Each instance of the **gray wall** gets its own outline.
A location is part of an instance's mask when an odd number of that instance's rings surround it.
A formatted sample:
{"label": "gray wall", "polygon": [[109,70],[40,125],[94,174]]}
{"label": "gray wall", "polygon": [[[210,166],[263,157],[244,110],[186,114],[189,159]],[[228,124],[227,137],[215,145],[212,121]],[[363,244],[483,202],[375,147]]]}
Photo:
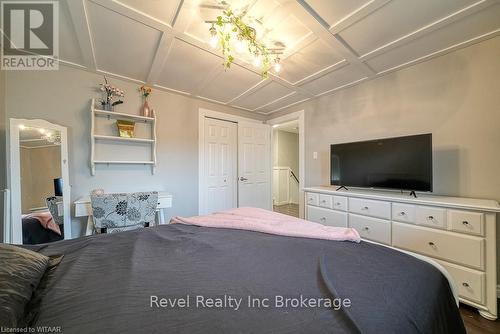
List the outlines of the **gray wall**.
{"label": "gray wall", "polygon": [[299,138],[298,134],[293,133],[280,130],[274,130],[273,136],[274,154],[273,160],[274,166],[285,167],[290,167],[298,178],[299,172]]}
{"label": "gray wall", "polygon": [[[305,184],[311,186],[329,183],[329,144],[421,133],[433,133],[434,189],[435,194],[493,199],[500,200],[500,36],[373,80],[319,99],[299,105],[284,111],[281,114],[305,109],[305,166]],[[313,151],[318,151],[318,160],[313,159]]]}
{"label": "gray wall", "polygon": [[[62,65],[58,71],[13,71],[6,73],[6,118],[41,118],[67,127],[69,140],[70,178],[72,202],[79,197],[89,194],[90,189],[103,188],[108,192],[146,190],[164,190],[173,193],[173,206],[167,213],[167,217],[175,215],[195,215],[198,211],[198,111],[200,107],[249,117],[253,115],[230,108],[171,93],[155,90],[150,98],[150,105],[155,109],[157,116],[157,136],[158,144],[157,153],[158,165],[156,174],[152,176],[150,167],[122,165],[116,166],[98,166],[94,177],[90,175],[89,161],[90,157],[90,97],[101,97],[97,87],[103,81],[102,76],[88,72],[67,67]],[[111,78],[111,84],[125,90],[125,104],[118,111],[138,113],[141,103],[141,98],[137,90],[140,85]],[[73,234],[78,235],[82,227],[82,220],[73,222]]]}

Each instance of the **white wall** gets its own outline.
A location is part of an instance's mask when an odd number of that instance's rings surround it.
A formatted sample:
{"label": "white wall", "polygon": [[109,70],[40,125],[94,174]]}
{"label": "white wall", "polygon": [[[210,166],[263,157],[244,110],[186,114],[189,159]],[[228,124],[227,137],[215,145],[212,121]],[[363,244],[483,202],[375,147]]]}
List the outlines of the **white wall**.
{"label": "white wall", "polygon": [[[439,194],[500,200],[500,36],[483,42],[384,76],[315,100],[298,105],[282,112],[286,113],[305,109],[305,165],[305,184],[311,186],[329,183],[329,144],[421,133],[433,133],[434,194]],[[313,159],[313,151],[318,151],[318,160]],[[500,247],[498,253],[500,261]]]}
{"label": "white wall", "polygon": [[[178,215],[188,216],[198,214],[198,108],[203,108],[250,117],[255,116],[235,109],[171,93],[155,90],[150,97],[150,104],[157,113],[158,165],[156,174],[152,176],[150,166],[98,166],[94,177],[90,175],[89,161],[90,155],[90,98],[100,96],[97,86],[103,81],[102,76],[92,73],[67,67],[62,65],[58,71],[11,71],[6,74],[6,118],[41,118],[68,127],[69,147],[70,178],[72,202],[79,197],[87,195],[91,189],[102,188],[109,192],[147,190],[164,190],[173,193],[173,206],[167,213],[167,217]],[[118,111],[138,113],[141,103],[141,98],[137,90],[140,85],[111,78],[110,83],[125,90],[125,104],[118,107]],[[73,221],[73,234],[78,236],[83,227],[81,219]]]}

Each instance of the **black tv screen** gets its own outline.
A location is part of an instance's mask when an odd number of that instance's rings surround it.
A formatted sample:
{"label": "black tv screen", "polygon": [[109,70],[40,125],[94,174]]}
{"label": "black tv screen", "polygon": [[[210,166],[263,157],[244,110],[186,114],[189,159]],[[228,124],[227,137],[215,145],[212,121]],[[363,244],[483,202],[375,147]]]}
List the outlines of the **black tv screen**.
{"label": "black tv screen", "polygon": [[54,192],[55,196],[63,196],[63,179],[61,178],[57,178],[53,180],[54,182]]}
{"label": "black tv screen", "polygon": [[409,136],[331,145],[331,185],[359,187],[421,191],[432,191],[432,134],[427,134]]}

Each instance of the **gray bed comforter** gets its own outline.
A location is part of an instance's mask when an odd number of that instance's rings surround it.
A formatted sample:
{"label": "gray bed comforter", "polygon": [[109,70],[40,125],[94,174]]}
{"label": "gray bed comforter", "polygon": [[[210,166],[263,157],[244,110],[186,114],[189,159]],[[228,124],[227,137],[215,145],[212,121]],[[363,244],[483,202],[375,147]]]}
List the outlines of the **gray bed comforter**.
{"label": "gray bed comforter", "polygon": [[31,326],[59,326],[64,333],[365,333],[466,333],[446,277],[431,265],[406,254],[366,242],[356,243],[276,236],[257,232],[178,225],[165,225],[158,227],[113,234],[94,236],[29,247],[47,255],[65,254],[63,260],[48,276],[37,293],[37,302],[30,306]]}

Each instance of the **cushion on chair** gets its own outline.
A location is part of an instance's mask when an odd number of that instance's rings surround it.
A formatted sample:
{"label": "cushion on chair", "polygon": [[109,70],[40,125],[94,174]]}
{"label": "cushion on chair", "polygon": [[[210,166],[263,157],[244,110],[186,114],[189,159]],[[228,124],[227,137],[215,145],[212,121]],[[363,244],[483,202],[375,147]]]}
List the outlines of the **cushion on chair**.
{"label": "cushion on chair", "polygon": [[118,232],[143,227],[149,224],[151,227],[154,223],[156,210],[158,203],[158,192],[139,192],[137,193],[124,193],[95,195],[91,195],[91,204],[93,212],[94,223],[97,228],[106,228],[108,233]]}
{"label": "cushion on chair", "polygon": [[64,218],[63,216],[59,216],[57,202],[58,202],[62,201],[62,197],[58,197],[54,196],[46,199],[46,203],[49,210],[53,218],[54,222],[58,225],[62,225],[64,222]]}
{"label": "cushion on chair", "polygon": [[22,248],[6,244],[0,244],[0,325],[8,327],[15,327],[19,325],[21,320],[24,316],[25,308],[39,284],[41,279],[49,265],[50,258],[44,255]]}

